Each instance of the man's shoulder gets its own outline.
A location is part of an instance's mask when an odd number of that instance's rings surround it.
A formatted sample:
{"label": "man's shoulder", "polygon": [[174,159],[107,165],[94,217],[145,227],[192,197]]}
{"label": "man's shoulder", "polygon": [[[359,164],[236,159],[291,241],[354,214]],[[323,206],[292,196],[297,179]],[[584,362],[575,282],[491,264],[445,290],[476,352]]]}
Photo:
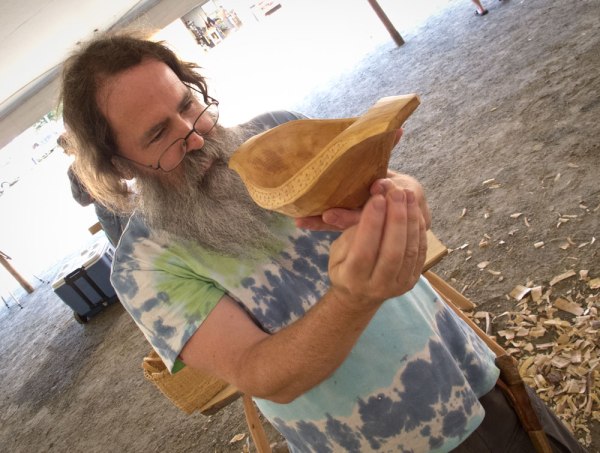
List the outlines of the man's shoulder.
{"label": "man's shoulder", "polygon": [[145,244],[144,249],[148,249],[148,241],[154,241],[153,233],[147,225],[141,215],[137,211],[132,214],[123,230],[121,237],[115,251],[115,257],[118,258],[118,261],[125,262],[133,258],[134,250],[141,246],[144,242]]}
{"label": "man's shoulder", "polygon": [[253,118],[244,124],[250,126],[259,127],[263,129],[268,129],[290,121],[302,119],[306,119],[308,117],[298,112],[283,110],[279,110],[275,111],[267,112]]}

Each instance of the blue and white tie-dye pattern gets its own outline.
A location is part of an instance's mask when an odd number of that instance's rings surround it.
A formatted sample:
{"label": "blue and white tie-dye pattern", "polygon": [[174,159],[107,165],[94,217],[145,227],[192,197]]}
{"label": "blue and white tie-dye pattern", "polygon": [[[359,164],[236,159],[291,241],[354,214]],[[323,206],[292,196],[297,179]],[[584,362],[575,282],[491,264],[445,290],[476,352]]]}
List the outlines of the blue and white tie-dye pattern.
{"label": "blue and white tie-dye pattern", "polygon": [[[422,279],[411,292],[384,303],[347,358],[332,376],[291,403],[283,405],[260,399],[255,400],[262,412],[284,436],[293,452],[353,452],[380,451],[445,452],[454,448],[478,426],[485,415],[477,399],[492,389],[498,376],[493,354],[472,331],[441,302],[426,280]],[[138,216],[134,214],[119,244],[113,265],[112,281],[123,304],[170,369],[183,347],[225,292],[243,305],[265,332],[274,333],[300,318],[322,297],[328,288],[327,268],[329,248],[337,234],[298,230],[290,219],[283,220],[276,227],[280,240],[271,256],[260,256],[238,260],[213,254],[195,245],[179,243],[167,234],[150,231]]]}

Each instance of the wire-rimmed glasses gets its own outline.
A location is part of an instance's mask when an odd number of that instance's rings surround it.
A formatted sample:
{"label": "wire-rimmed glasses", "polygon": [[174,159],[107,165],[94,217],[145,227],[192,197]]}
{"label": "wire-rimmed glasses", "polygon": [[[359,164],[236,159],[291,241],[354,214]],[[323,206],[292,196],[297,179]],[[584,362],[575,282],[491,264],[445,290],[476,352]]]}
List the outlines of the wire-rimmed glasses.
{"label": "wire-rimmed glasses", "polygon": [[119,157],[139,165],[156,170],[161,170],[165,172],[169,172],[175,169],[183,160],[188,150],[187,139],[194,133],[202,137],[210,133],[217,123],[219,118],[218,101],[209,97],[208,105],[201,111],[193,122],[191,130],[183,137],[177,139],[168,146],[160,155],[156,164],[145,164],[141,163],[119,154]]}

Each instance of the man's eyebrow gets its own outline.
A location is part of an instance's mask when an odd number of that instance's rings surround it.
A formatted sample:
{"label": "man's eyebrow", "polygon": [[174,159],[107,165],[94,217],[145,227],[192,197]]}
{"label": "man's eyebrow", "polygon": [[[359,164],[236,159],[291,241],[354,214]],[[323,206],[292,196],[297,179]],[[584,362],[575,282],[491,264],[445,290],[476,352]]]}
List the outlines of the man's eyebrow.
{"label": "man's eyebrow", "polygon": [[[147,130],[141,137],[140,144],[142,148],[146,148],[149,144],[153,137],[163,128],[168,124],[169,120],[165,119],[157,123]],[[186,91],[178,104],[177,109],[178,112],[182,112],[185,108],[186,104],[191,100],[193,96],[190,89],[186,90]]]}
{"label": "man's eyebrow", "polygon": [[178,105],[178,111],[181,112],[186,109],[186,104],[192,100],[194,96],[193,95],[191,91],[192,90],[188,88]]}
{"label": "man's eyebrow", "polygon": [[146,131],[141,137],[140,144],[142,148],[147,148],[149,145],[153,137],[163,128],[167,125],[168,121],[169,120],[165,119],[156,124]]}

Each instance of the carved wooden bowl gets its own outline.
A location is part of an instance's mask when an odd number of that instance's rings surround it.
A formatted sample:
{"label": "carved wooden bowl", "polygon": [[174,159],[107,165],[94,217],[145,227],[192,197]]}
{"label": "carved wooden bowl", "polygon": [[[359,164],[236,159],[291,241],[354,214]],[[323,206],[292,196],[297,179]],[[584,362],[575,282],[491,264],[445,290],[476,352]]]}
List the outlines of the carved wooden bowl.
{"label": "carved wooden bowl", "polygon": [[241,145],[230,159],[229,166],[239,174],[254,201],[264,208],[280,212],[289,216],[298,217],[317,215],[332,207],[357,208],[363,205],[369,197],[369,188],[375,180],[386,176],[390,154],[395,142],[396,132],[419,104],[419,96],[412,94],[382,98],[362,116],[355,118],[315,120],[309,119],[290,121],[251,138]]}

